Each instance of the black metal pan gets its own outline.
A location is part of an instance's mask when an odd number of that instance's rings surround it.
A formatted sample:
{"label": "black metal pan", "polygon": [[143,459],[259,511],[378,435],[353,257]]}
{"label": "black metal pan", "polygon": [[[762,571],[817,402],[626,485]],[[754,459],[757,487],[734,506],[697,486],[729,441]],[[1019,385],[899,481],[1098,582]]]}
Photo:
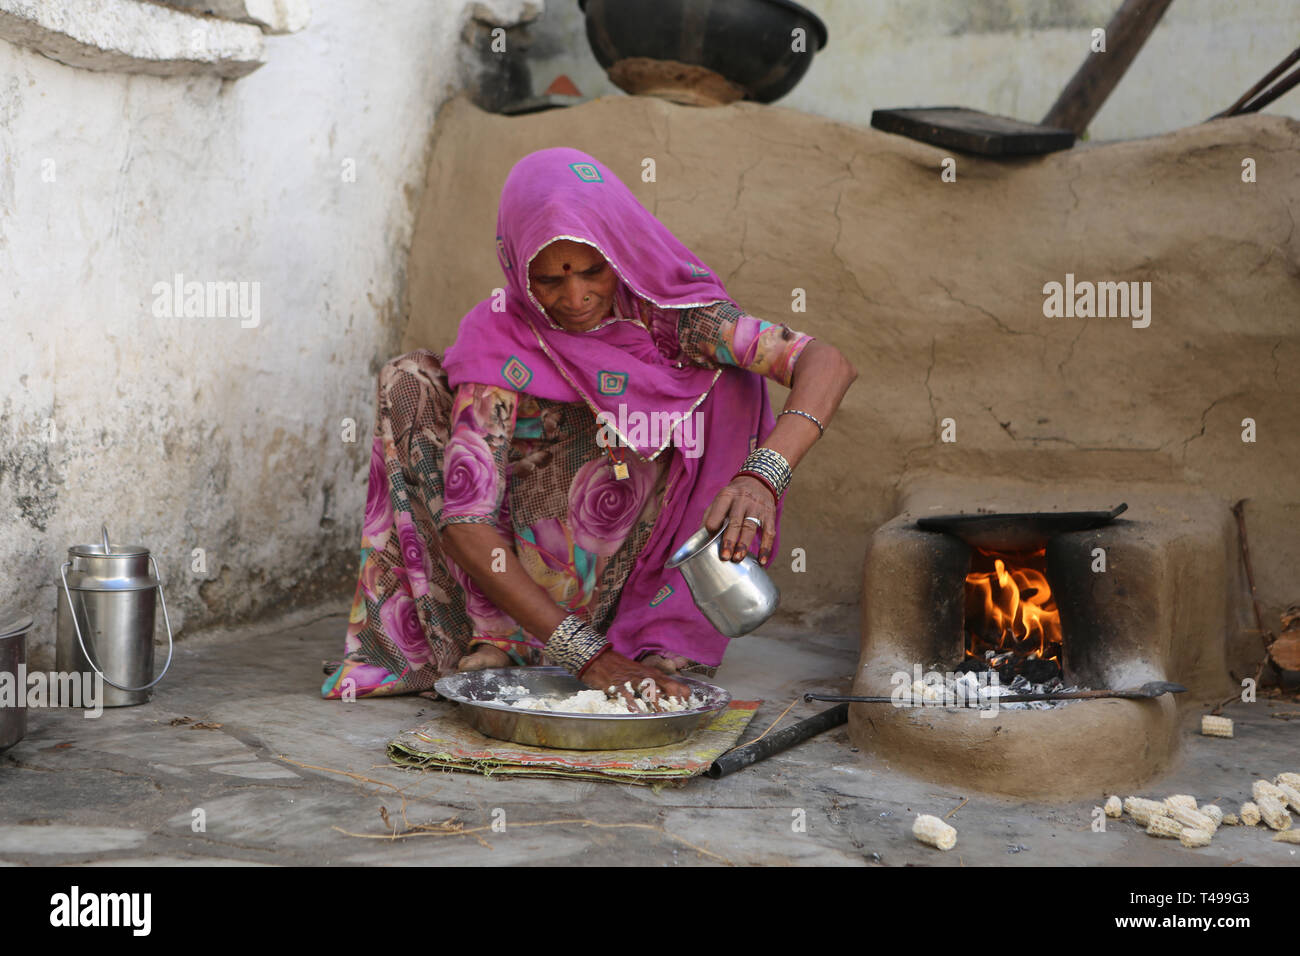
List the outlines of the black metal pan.
{"label": "black metal pan", "polygon": [[1057,534],[1089,530],[1105,525],[1127,509],[1127,503],[1122,503],[1109,512],[1049,512],[1006,514],[965,514],[919,518],[916,523],[921,530],[949,533],[957,536],[973,547],[991,550],[1020,552],[1037,550],[1045,546],[1049,538]]}

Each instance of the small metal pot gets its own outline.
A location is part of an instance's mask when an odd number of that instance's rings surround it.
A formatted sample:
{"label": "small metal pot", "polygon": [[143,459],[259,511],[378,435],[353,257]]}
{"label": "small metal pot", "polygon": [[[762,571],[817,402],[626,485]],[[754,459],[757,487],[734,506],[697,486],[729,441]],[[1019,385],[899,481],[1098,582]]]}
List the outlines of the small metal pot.
{"label": "small metal pot", "polygon": [[664,567],[680,570],[690,589],[694,601],[706,618],[726,637],[735,638],[753,631],[772,616],[779,602],[779,591],[757,561],[749,554],[739,562],[722,559],[720,555],[721,537],[728,526],[729,520],[716,532],[711,533],[702,527],[674,552]]}
{"label": "small metal pot", "polygon": [[23,615],[11,609],[0,609],[0,680],[10,685],[6,688],[0,688],[0,753],[22,740],[26,731],[26,703],[27,689],[25,680],[19,682],[20,670],[25,672],[26,652],[26,635],[33,623],[31,615]]}

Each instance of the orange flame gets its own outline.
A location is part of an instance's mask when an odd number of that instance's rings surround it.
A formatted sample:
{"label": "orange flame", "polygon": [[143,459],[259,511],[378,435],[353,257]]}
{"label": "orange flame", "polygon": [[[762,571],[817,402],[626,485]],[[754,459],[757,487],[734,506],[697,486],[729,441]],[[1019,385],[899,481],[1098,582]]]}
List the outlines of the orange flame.
{"label": "orange flame", "polygon": [[[968,656],[983,657],[985,650],[997,652],[1011,651],[1021,658],[1040,658],[1059,661],[1062,639],[1060,619],[1045,573],[1045,551],[1040,549],[1022,566],[1010,564],[1018,558],[1011,555],[998,555],[980,550],[979,554],[993,559],[993,571],[973,571],[967,575],[966,627]],[[1031,564],[1040,564],[1044,569],[1034,568]]]}

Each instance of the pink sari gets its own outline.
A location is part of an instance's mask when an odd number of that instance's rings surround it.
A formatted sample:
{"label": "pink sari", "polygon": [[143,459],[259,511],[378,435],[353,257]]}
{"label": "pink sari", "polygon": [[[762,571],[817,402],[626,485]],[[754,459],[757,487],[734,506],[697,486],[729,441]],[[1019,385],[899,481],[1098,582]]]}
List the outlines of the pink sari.
{"label": "pink sari", "polygon": [[[531,154],[514,167],[502,191],[497,246],[507,283],[504,311],[493,311],[494,299],[483,300],[461,322],[456,343],[442,359],[424,349],[396,359],[381,372],[377,420],[359,574],[343,661],[321,688],[324,697],[374,696],[427,690],[438,677],[451,672],[472,641],[502,637],[518,663],[539,663],[538,640],[520,631],[442,551],[438,527],[443,510],[481,510],[524,558],[530,552],[588,582],[566,607],[601,624],[616,650],[633,659],[653,650],[713,666],[720,662],[728,641],[699,613],[679,572],[663,569],[669,555],[701,525],[704,511],[774,422],[762,375],[736,367],[703,367],[677,343],[677,311],[729,301],[724,286],[603,165],[576,150],[553,149]],[[538,251],[559,237],[590,243],[610,261],[620,277],[619,304],[624,315],[648,303],[655,311],[655,322],[615,321],[584,333],[569,333],[552,322],[528,291],[527,264]],[[525,438],[559,415],[567,418],[560,433],[576,436],[551,467],[560,469],[563,501],[548,499],[530,485],[537,456]],[[472,433],[468,457],[453,439],[467,412],[498,419],[487,408],[492,390],[528,399],[509,412],[518,432],[483,430],[488,446]],[[513,487],[497,511],[465,501],[457,478],[467,468],[487,468],[495,457]],[[629,479],[619,480],[593,440],[599,412],[631,465]],[[666,435],[628,425],[658,415],[659,421],[680,422],[693,413],[701,431],[689,436],[680,425]],[[753,320],[731,351],[752,353],[766,324]],[[460,386],[489,387],[469,409],[459,404]]]}

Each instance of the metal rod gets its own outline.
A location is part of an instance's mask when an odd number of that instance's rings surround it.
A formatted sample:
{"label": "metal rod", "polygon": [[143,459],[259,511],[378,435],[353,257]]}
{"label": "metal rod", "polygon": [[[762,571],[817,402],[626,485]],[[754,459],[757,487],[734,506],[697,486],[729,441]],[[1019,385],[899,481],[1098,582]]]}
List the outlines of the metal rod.
{"label": "metal rod", "polygon": [[848,704],[841,704],[745,746],[736,748],[719,756],[706,772],[711,779],[718,779],[772,756],[816,735],[845,723],[848,717]]}
{"label": "metal rod", "polygon": [[1280,80],[1270,88],[1262,93],[1240,110],[1241,114],[1257,112],[1293,88],[1300,83],[1300,69],[1297,69],[1287,76]]}
{"label": "metal rod", "polygon": [[1298,47],[1228,108],[1210,117],[1211,120],[1234,115],[1241,111],[1244,106],[1290,66],[1300,59],[1300,47]]}
{"label": "metal rod", "polygon": [[[1181,693],[1187,691],[1184,686],[1169,682],[1153,682],[1135,690],[1114,691],[1106,690],[1010,695],[987,699],[987,704],[1039,701],[1118,698],[1125,699],[1151,699],[1167,693]],[[804,695],[805,701],[856,703],[896,703],[893,697],[870,697],[810,693]],[[942,701],[928,702],[939,706]],[[959,701],[956,705],[964,705]]]}

